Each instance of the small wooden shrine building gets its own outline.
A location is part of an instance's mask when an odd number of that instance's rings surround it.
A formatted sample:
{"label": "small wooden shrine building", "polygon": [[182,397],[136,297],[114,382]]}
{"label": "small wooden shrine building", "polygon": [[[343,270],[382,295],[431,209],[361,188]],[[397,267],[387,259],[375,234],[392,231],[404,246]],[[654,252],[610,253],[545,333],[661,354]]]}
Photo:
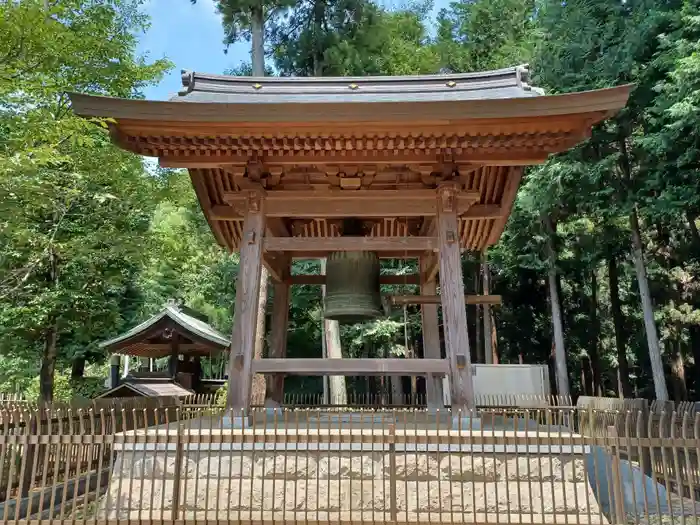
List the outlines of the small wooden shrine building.
{"label": "small wooden shrine building", "polygon": [[[463,250],[481,251],[497,242],[508,218],[525,166],[544,162],[550,154],[565,151],[588,137],[592,126],[615,113],[626,104],[630,86],[546,97],[529,83],[526,65],[494,71],[452,75],[344,78],[260,78],[221,76],[182,72],[183,90],[169,101],[127,100],[75,94],[71,97],[75,113],[87,117],[109,117],[112,140],[123,149],[158,158],[162,167],[188,168],[203,211],[218,242],[228,249],[241,251],[230,359],[229,405],[235,408],[248,407],[253,373],[321,375],[426,375],[429,399],[435,400],[439,375],[449,375],[453,408],[473,407],[473,390],[461,258]],[[420,274],[404,281],[421,285],[421,296],[413,301],[423,305],[424,359],[285,359],[289,284],[323,282],[324,276],[290,276],[292,258],[323,258],[337,252],[372,253],[385,258],[418,258]],[[260,271],[265,264],[274,282],[271,358],[253,360]],[[447,359],[441,359],[437,306],[442,306]],[[362,223],[349,234],[347,219]],[[278,381],[271,398],[282,398]]]}
{"label": "small wooden shrine building", "polygon": [[[188,391],[192,393],[201,378],[201,364],[197,372],[197,365],[203,357],[212,357],[229,349],[230,343],[227,338],[207,323],[205,316],[183,305],[170,300],[162,310],[135,327],[112,339],[100,343],[100,347],[114,355],[110,373],[110,393],[119,386],[123,387],[119,391],[135,390],[139,395],[156,396],[179,396]],[[119,355],[149,360],[168,357],[168,369],[165,373],[135,372],[119,385]],[[179,385],[179,390],[173,385]],[[168,386],[163,380],[172,385]]]}

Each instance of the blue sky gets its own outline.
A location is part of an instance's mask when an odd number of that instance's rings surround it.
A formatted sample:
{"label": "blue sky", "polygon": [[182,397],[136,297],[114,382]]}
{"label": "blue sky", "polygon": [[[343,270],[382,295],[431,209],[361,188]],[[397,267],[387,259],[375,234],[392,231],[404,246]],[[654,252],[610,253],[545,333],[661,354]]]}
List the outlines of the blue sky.
{"label": "blue sky", "polygon": [[[220,18],[215,9],[214,0],[198,0],[194,6],[189,0],[147,0],[145,9],[151,18],[151,27],[146,34],[140,37],[138,52],[146,55],[153,60],[164,57],[172,61],[176,67],[156,86],[149,87],[145,93],[148,99],[165,100],[181,88],[180,69],[189,69],[208,73],[219,74],[245,60],[249,59],[249,43],[242,42],[230,47],[228,53],[224,55],[223,34]],[[448,4],[450,0],[434,0],[433,14]],[[388,7],[392,6],[396,0],[380,0],[381,5]]]}

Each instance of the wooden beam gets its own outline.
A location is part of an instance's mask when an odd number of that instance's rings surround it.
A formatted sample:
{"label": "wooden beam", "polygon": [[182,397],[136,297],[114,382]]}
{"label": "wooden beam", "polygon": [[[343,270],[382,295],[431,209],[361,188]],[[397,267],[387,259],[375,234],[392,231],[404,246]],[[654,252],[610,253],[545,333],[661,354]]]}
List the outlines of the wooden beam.
{"label": "wooden beam", "polygon": [[[402,259],[406,260],[411,259],[417,259],[427,252],[424,250],[410,250],[406,251],[386,250],[385,251],[377,250],[375,252],[380,259]],[[290,252],[292,259],[300,260],[301,259],[316,259],[325,258],[334,250],[310,250],[308,251],[300,251]]]}
{"label": "wooden beam", "polygon": [[264,373],[268,374],[283,373],[290,375],[336,376],[341,375],[347,376],[390,375],[408,376],[415,375],[444,375],[449,371],[448,361],[441,359],[391,359],[345,358],[341,359],[321,358],[304,359],[294,358],[280,359],[268,358],[253,361],[253,373]]}
{"label": "wooden beam", "polygon": [[[392,296],[387,296],[392,305],[417,304],[424,305],[441,304],[442,300],[442,296],[438,295],[390,295]],[[502,298],[500,295],[464,295],[465,304],[473,305],[477,304],[494,305],[500,305]]]}
{"label": "wooden beam", "polygon": [[419,234],[422,236],[436,236],[436,222],[434,217],[426,217],[423,221]]}
{"label": "wooden beam", "polygon": [[[320,164],[363,165],[391,164],[410,165],[433,164],[439,162],[439,156],[434,154],[412,153],[370,150],[358,150],[346,155],[323,151],[298,154],[290,154],[286,151],[259,154],[258,160],[264,164],[287,165],[313,165]],[[467,156],[454,158],[454,163],[473,163],[512,166],[521,166],[541,164],[547,160],[548,152],[505,149],[506,150],[489,152],[477,149]],[[201,150],[190,156],[166,155],[159,157],[160,167],[171,168],[205,169],[220,168],[229,165],[245,165],[252,157],[247,155],[205,155],[205,150]]]}
{"label": "wooden beam", "polygon": [[[319,191],[291,191],[269,192],[266,196],[266,217],[289,218],[287,217],[302,218],[389,217],[410,217],[433,216],[437,213],[435,190],[393,190]],[[458,214],[466,213],[480,198],[480,192],[459,192],[456,198]],[[238,192],[225,192],[223,198],[231,206],[239,209],[245,205],[245,196]],[[215,205],[212,210],[212,216],[225,217],[233,217],[235,212],[226,211]]]}
{"label": "wooden beam", "polygon": [[233,164],[245,166],[250,160],[247,155],[229,155],[203,156],[196,155],[184,157],[179,155],[163,156],[159,158],[159,166],[165,168],[185,168],[189,169],[204,168],[215,168]]}
{"label": "wooden beam", "polygon": [[242,213],[238,209],[233,207],[229,205],[214,205],[210,207],[209,216],[211,220],[218,221],[241,221],[243,217]]}
{"label": "wooden beam", "polygon": [[453,410],[474,410],[474,395],[465,303],[463,299],[464,293],[456,199],[455,199],[458,188],[456,184],[447,183],[438,189],[438,205],[437,228],[439,240],[440,282],[445,339],[446,353],[450,366],[451,405]]}
{"label": "wooden beam", "polygon": [[439,267],[439,258],[437,254],[427,254],[422,258],[424,259],[423,263],[421,267],[421,279],[425,282],[430,282],[436,280]]}
{"label": "wooden beam", "polygon": [[[467,220],[500,219],[509,215],[509,208],[494,204],[474,204],[460,214],[460,219]],[[213,205],[209,212],[210,219],[216,221],[227,221],[242,220],[242,214],[235,207],[228,205]],[[425,222],[422,231],[430,232],[434,226],[429,222]],[[433,215],[428,213],[427,218]]]}
{"label": "wooden beam", "polygon": [[282,254],[275,255],[269,253],[263,255],[263,263],[266,268],[271,279],[275,282],[282,282],[287,278],[287,274],[284,271],[284,263],[290,259]]}
{"label": "wooden beam", "polygon": [[[417,285],[420,281],[420,276],[417,274],[409,274],[405,275],[380,275],[380,284],[385,285]],[[326,281],[326,275],[291,275],[284,281],[290,285],[324,285]]]}
{"label": "wooden beam", "polygon": [[283,237],[287,237],[291,235],[289,229],[285,223],[282,218],[276,218],[266,217],[266,231],[268,236]]}
{"label": "wooden beam", "polygon": [[323,251],[329,252],[338,251],[381,251],[385,252],[392,251],[400,252],[413,251],[431,251],[437,249],[437,239],[433,237],[338,237],[318,238],[296,237],[269,237],[264,239],[264,250],[268,252],[300,252]]}
{"label": "wooden beam", "polygon": [[509,211],[496,204],[475,204],[464,213],[460,215],[460,219],[467,220],[498,219],[508,215]]}
{"label": "wooden beam", "polygon": [[257,323],[261,267],[262,269],[263,239],[265,227],[264,199],[261,192],[250,191],[247,196],[246,209],[240,252],[239,271],[236,286],[236,294],[229,366],[227,407],[242,411],[249,407],[253,374],[252,366],[255,344],[255,335]]}
{"label": "wooden beam", "polygon": [[[139,350],[143,349],[149,353],[163,353],[164,356],[170,354],[171,347],[171,343],[151,343],[145,342],[131,345]],[[209,352],[210,350],[197,343],[180,343],[178,346],[178,351],[183,352],[199,350],[206,352]],[[124,355],[138,356],[140,354],[132,354],[128,353],[129,347],[125,349],[114,353]]]}

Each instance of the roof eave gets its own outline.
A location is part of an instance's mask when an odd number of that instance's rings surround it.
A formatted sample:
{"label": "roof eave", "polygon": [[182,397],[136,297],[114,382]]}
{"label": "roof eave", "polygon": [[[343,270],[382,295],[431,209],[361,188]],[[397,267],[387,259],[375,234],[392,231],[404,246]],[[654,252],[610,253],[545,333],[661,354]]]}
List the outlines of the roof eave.
{"label": "roof eave", "polygon": [[399,122],[442,119],[447,120],[461,119],[510,118],[567,115],[600,112],[616,111],[625,106],[633,85],[623,85],[618,87],[568,94],[520,98],[509,98],[476,100],[404,101],[374,102],[349,100],[345,102],[261,103],[177,102],[121,99],[73,93],[69,94],[75,114],[85,117],[124,119],[148,122],[245,122],[249,123],[306,122],[350,123],[372,121]]}

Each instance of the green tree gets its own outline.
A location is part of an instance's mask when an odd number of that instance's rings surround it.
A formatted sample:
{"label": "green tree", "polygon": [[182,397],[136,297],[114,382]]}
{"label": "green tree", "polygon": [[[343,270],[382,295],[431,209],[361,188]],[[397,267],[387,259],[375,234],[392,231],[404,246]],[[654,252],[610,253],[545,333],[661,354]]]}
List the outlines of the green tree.
{"label": "green tree", "polygon": [[72,116],[66,93],[72,91],[126,97],[138,96],[142,87],[158,79],[169,65],[165,60],[149,64],[134,55],[136,34],[148,24],[134,0],[117,0],[110,2],[67,0],[49,6],[37,0],[24,2],[5,2],[0,5],[0,95],[4,102],[0,112],[0,192],[5,196],[0,203],[0,263],[2,278],[0,285],[0,352],[41,355],[40,390],[42,401],[52,400],[54,371],[59,358],[83,357],[98,335],[120,321],[121,296],[140,254],[140,235],[149,221],[151,184],[139,160],[112,147],[104,123],[92,123]]}

